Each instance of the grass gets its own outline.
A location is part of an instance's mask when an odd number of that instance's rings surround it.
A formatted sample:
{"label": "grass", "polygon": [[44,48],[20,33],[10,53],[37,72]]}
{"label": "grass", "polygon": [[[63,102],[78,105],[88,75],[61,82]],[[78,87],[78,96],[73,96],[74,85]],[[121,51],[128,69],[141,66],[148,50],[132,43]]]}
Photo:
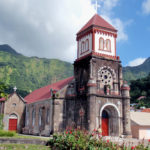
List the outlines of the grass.
{"label": "grass", "polygon": [[16,135],[16,133],[12,131],[13,132],[2,130],[0,130],[0,137],[12,137]]}
{"label": "grass", "polygon": [[17,138],[21,139],[19,138],[26,139],[36,139],[45,140],[45,141],[49,140],[50,137],[46,137],[36,136],[32,136],[17,134],[16,132],[10,131],[0,130],[0,139],[1,137],[4,138],[10,138],[8,137],[13,138]]}
{"label": "grass", "polygon": [[13,136],[13,138],[17,138],[28,139],[38,139],[46,141],[50,139],[50,137],[46,137],[36,136],[29,135],[31,136],[25,135],[15,134],[17,135]]}
{"label": "grass", "polygon": [[50,150],[50,148],[46,146],[39,145],[25,144],[0,144],[0,149],[9,150]]}

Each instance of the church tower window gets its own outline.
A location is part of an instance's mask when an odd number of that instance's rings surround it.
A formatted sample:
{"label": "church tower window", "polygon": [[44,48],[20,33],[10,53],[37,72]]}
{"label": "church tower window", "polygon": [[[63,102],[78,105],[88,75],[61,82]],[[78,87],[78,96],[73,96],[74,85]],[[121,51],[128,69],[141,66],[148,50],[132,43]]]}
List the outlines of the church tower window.
{"label": "church tower window", "polygon": [[85,43],[83,41],[81,44],[81,55],[84,51],[85,47]]}
{"label": "church tower window", "polygon": [[104,49],[104,39],[101,37],[100,36],[99,43],[99,49],[102,50]]}
{"label": "church tower window", "polygon": [[111,42],[108,38],[106,41],[106,49],[107,51],[111,51]]}
{"label": "church tower window", "polygon": [[89,49],[89,40],[87,38],[85,44],[86,49],[84,50],[88,51]]}

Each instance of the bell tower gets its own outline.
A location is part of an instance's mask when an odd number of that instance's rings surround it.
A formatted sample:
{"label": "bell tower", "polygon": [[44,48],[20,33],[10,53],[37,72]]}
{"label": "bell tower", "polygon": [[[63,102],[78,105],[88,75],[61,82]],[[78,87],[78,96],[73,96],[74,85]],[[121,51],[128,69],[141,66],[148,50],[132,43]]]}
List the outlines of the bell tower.
{"label": "bell tower", "polygon": [[[91,131],[94,129],[101,128],[104,136],[110,135],[111,136],[117,136],[124,135],[129,136],[131,135],[130,122],[130,113],[125,113],[124,110],[129,111],[130,105],[130,98],[128,94],[126,98],[124,95],[122,95],[124,88],[123,89],[122,69],[121,62],[116,54],[116,46],[117,30],[111,25],[101,17],[97,14],[95,14],[81,29],[77,34],[77,58],[74,63],[74,67],[75,87],[76,91],[75,106],[74,122],[76,122],[77,126],[81,126]],[[81,109],[85,113],[82,117],[82,121],[79,113]]]}
{"label": "bell tower", "polygon": [[93,16],[88,22],[77,34],[77,42],[78,46],[77,51],[77,60],[81,59],[86,56],[90,54],[94,54],[99,56],[113,58],[113,59],[117,59],[116,56],[116,46],[117,30],[111,25],[107,22],[101,17],[97,14]]}

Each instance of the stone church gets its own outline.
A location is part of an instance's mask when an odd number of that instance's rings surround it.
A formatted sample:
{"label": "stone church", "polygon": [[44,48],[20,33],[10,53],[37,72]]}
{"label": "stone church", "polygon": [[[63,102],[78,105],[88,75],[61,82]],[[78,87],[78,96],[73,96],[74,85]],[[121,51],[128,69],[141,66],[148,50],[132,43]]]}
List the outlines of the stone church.
{"label": "stone church", "polygon": [[127,136],[131,136],[130,117],[130,97],[129,93],[130,87],[123,81],[122,74],[122,69],[121,62],[119,58],[116,54],[116,46],[117,30],[111,25],[96,13],[81,29],[77,34],[76,41],[77,39],[77,58],[74,62],[74,76],[46,86],[36,90],[31,93],[24,98],[25,103],[24,112],[24,122],[22,126],[22,132],[26,134],[41,135],[48,136],[52,133],[62,131],[69,127],[80,127],[81,129],[85,129],[90,132],[98,128],[102,128],[102,136],[119,136],[123,135]]}

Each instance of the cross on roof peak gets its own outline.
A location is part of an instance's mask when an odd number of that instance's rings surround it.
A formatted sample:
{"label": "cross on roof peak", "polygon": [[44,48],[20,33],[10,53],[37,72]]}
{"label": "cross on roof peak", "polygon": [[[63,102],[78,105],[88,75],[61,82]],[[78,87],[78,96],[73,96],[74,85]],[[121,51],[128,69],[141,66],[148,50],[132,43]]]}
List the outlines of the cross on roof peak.
{"label": "cross on roof peak", "polygon": [[99,5],[97,0],[96,0],[94,6],[97,14],[98,12],[98,7],[100,7],[100,5]]}
{"label": "cross on roof peak", "polygon": [[14,89],[14,93],[17,89],[17,87],[16,86],[12,89]]}

